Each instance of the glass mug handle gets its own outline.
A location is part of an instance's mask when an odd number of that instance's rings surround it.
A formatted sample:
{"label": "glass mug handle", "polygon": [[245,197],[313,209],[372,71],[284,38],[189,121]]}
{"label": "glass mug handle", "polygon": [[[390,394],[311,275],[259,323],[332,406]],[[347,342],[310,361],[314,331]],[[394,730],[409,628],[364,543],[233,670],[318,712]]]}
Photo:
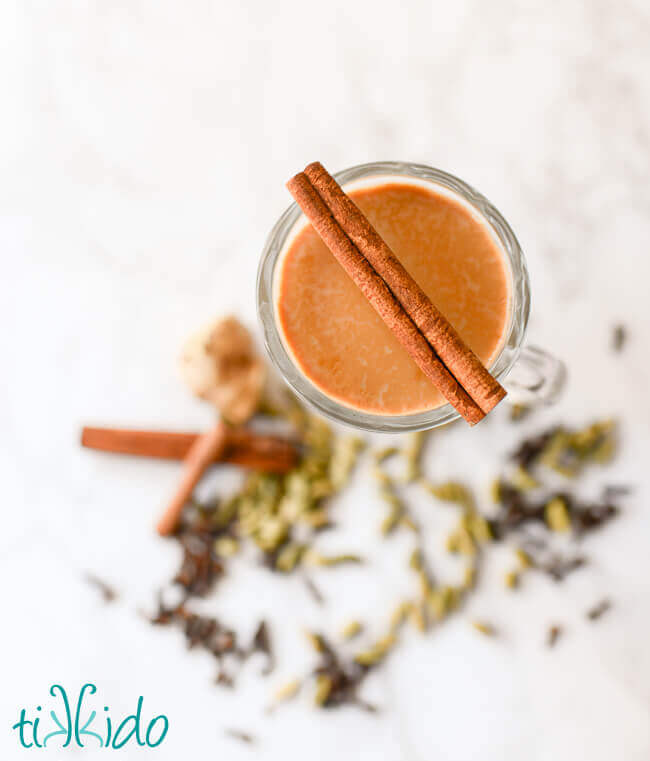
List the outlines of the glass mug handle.
{"label": "glass mug handle", "polygon": [[512,402],[520,404],[551,404],[557,400],[564,386],[566,379],[566,369],[564,363],[539,347],[528,345],[523,348],[514,366],[504,381],[504,385]]}

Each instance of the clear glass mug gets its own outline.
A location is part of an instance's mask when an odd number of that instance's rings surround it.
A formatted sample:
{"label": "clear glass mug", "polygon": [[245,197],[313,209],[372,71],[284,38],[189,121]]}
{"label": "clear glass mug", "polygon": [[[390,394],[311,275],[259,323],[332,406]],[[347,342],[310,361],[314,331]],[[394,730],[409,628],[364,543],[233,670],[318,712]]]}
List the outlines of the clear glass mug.
{"label": "clear glass mug", "polygon": [[[374,162],[349,168],[334,175],[341,186],[362,183],[374,183],[402,178],[410,178],[450,191],[470,205],[486,223],[500,245],[509,264],[511,279],[511,307],[502,350],[489,369],[506,388],[512,401],[527,403],[540,402],[549,403],[558,395],[564,380],[564,368],[561,362],[536,346],[524,346],[530,309],[530,283],[523,252],[511,228],[496,208],[483,196],[466,183],[450,174],[425,165],[400,162]],[[263,250],[257,276],[257,306],[267,351],[275,366],[297,395],[329,418],[354,427],[377,432],[405,432],[429,429],[443,425],[456,419],[460,416],[449,403],[434,409],[406,415],[380,415],[348,407],[325,394],[307,378],[293,360],[284,344],[277,322],[274,304],[275,269],[301,215],[299,207],[294,202],[282,215],[270,233]]]}

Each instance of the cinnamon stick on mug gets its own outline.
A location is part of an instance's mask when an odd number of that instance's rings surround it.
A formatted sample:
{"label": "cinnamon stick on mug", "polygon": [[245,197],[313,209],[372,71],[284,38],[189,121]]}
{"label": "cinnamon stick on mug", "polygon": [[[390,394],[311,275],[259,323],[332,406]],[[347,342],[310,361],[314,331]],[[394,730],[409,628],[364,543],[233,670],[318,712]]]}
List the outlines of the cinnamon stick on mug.
{"label": "cinnamon stick on mug", "polygon": [[327,206],[336,221],[389,288],[429,343],[437,355],[486,415],[507,395],[504,389],[463,341],[451,324],[432,302],[404,267],[357,206],[319,162],[315,162],[306,167],[304,172]]}
{"label": "cinnamon stick on mug", "polygon": [[433,382],[443,395],[471,425],[481,420],[507,393],[478,359],[405,269],[360,210],[321,165],[316,161],[287,183],[289,190],[317,232],[349,275],[426,376]]}
{"label": "cinnamon stick on mug", "polygon": [[486,414],[448,370],[406,311],[368,260],[345,232],[305,173],[300,173],[287,182],[287,187],[307,218],[341,265],[422,371],[466,420],[472,425],[480,421]]}
{"label": "cinnamon stick on mug", "polygon": [[214,428],[197,438],[190,448],[184,462],[184,471],[176,493],[163,514],[157,525],[157,531],[162,536],[168,536],[175,531],[184,506],[191,496],[194,489],[206,469],[214,460],[219,458],[227,446],[228,438],[228,427],[221,420]]}

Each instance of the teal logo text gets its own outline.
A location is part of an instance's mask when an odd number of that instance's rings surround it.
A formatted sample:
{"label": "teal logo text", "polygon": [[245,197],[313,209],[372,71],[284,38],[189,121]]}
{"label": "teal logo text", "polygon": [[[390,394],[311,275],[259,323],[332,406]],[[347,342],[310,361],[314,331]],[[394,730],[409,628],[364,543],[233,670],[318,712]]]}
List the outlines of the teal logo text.
{"label": "teal logo text", "polygon": [[97,694],[97,687],[90,682],[81,687],[76,701],[72,702],[63,686],[55,684],[50,687],[49,694],[54,700],[55,706],[48,710],[37,704],[35,711],[28,715],[27,709],[23,708],[16,723],[11,728],[16,731],[19,744],[24,748],[71,747],[98,747],[120,749],[128,743],[154,748],[161,744],[166,737],[169,727],[169,720],[163,713],[146,721],[143,717],[143,697],[139,696],[135,711],[118,721],[110,717],[108,706],[104,705],[100,715],[91,705],[93,695]]}

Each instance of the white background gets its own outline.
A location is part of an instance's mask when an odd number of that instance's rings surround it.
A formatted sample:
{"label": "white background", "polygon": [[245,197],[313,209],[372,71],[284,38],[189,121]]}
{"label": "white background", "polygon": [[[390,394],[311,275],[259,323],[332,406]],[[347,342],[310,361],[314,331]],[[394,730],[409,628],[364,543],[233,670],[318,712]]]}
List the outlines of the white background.
{"label": "white background", "polygon": [[[57,680],[73,692],[83,680],[94,681],[118,721],[143,694],[146,717],[163,711],[170,717],[171,733],[156,753],[160,759],[373,759],[645,761],[650,755],[649,475],[650,201],[650,13],[646,0],[559,0],[357,3],[262,2],[44,2],[7,0],[0,11],[0,249],[2,260],[0,354],[2,358],[0,588],[0,749],[3,759],[23,757],[10,728],[21,707],[47,706],[47,687]],[[408,585],[405,538],[384,545],[374,537],[382,508],[365,478],[335,507],[343,528],[326,541],[370,557],[364,570],[323,572],[316,578],[331,603],[318,610],[298,581],[275,579],[244,561],[208,607],[249,633],[259,615],[269,615],[280,648],[278,669],[267,681],[258,677],[259,663],[248,664],[234,693],[213,686],[210,659],[185,652],[177,632],[153,630],[139,615],[177,563],[176,547],[155,537],[151,528],[178,475],[177,466],[84,453],[77,444],[83,422],[193,429],[207,425],[212,413],[185,390],[176,371],[177,354],[187,333],[214,316],[233,309],[254,327],[254,277],[265,236],[289,200],[284,181],[315,158],[334,170],[372,159],[408,159],[451,170],[486,194],[511,222],[527,255],[535,295],[529,336],[567,360],[571,382],[561,403],[513,431],[502,410],[473,433],[461,428],[433,436],[426,464],[432,477],[466,477],[482,488],[519,435],[562,417],[581,424],[596,416],[615,415],[622,421],[623,449],[611,471],[595,474],[584,489],[593,494],[605,482],[632,482],[636,488],[621,520],[586,545],[593,564],[560,586],[533,577],[517,595],[504,591],[499,577],[510,556],[496,557],[492,576],[464,614],[424,639],[409,635],[386,667],[368,681],[365,695],[383,707],[377,718],[349,709],[324,714],[312,710],[307,695],[268,718],[263,711],[273,687],[311,664],[299,630],[309,625],[333,632],[351,613],[378,627]],[[414,503],[431,529],[430,551],[439,551],[446,512],[423,500]],[[112,581],[121,600],[106,607],[82,579],[88,569]],[[611,326],[619,320],[629,325],[630,341],[619,359],[609,352]],[[612,612],[595,626],[584,621],[584,610],[606,594],[615,601]],[[483,639],[467,626],[471,616],[487,617],[500,628],[498,640]],[[223,736],[224,726],[246,729],[259,739],[252,749]],[[557,620],[567,632],[552,652],[544,647],[545,628]]]}

